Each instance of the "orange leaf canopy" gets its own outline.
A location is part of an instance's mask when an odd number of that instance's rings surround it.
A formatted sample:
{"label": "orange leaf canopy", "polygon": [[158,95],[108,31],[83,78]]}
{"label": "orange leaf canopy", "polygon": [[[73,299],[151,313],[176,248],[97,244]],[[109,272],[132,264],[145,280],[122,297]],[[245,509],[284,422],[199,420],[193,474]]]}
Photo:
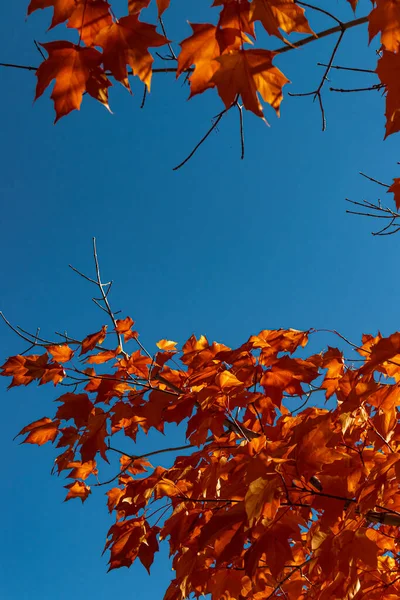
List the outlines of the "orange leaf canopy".
{"label": "orange leaf canopy", "polygon": [[213,76],[212,80],[216,85],[220,96],[227,108],[233,104],[239,94],[242,99],[244,107],[253,112],[258,116],[263,117],[263,110],[257,94],[259,93],[263,99],[271,105],[279,116],[279,108],[283,97],[282,88],[289,81],[278,68],[272,65],[274,53],[269,50],[242,50],[236,53],[223,55],[214,60],[219,61],[220,67]]}
{"label": "orange leaf canopy", "polygon": [[66,41],[44,43],[42,45],[50,56],[39,66],[36,75],[38,80],[36,90],[35,100],[41,96],[52,80],[56,80],[51,96],[54,102],[56,113],[55,121],[75,110],[79,110],[81,105],[83,95],[85,91],[101,102],[108,108],[108,98],[107,89],[111,84],[102,73],[100,66],[102,55],[96,49],[81,47]]}
{"label": "orange leaf canopy", "polygon": [[102,30],[96,39],[96,45],[103,47],[103,59],[104,67],[112,72],[113,76],[130,90],[126,65],[130,66],[132,70],[150,90],[153,59],[148,50],[149,47],[158,47],[167,43],[166,38],[156,32],[156,26],[139,21],[137,14],[132,14],[114,23]]}

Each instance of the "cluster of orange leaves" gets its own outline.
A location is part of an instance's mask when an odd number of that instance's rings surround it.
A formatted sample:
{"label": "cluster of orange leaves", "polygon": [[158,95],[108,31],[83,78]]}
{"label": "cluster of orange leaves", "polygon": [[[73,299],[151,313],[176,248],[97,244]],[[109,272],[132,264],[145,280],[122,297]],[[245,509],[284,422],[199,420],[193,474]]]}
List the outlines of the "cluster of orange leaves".
{"label": "cluster of orange leaves", "polygon": [[[30,0],[28,15],[39,9],[52,7],[54,12],[50,28],[66,22],[67,27],[77,30],[78,42],[58,41],[42,44],[49,56],[38,68],[36,98],[40,97],[52,80],[56,80],[52,95],[55,104],[56,120],[75,109],[79,109],[84,92],[108,107],[108,89],[111,85],[110,76],[130,90],[128,75],[134,74],[150,89],[153,59],[148,49],[163,46],[170,41],[156,31],[156,26],[141,20],[141,12],[149,6],[151,0],[127,0],[128,15],[117,19],[108,0]],[[191,24],[193,34],[180,42],[181,49],[177,59],[177,76],[190,73],[191,96],[215,87],[227,108],[240,97],[245,108],[263,118],[263,111],[259,96],[279,113],[283,86],[289,81],[273,63],[276,54],[268,49],[249,48],[256,40],[256,25],[269,35],[291,44],[287,38],[291,33],[314,35],[303,8],[293,0],[213,0],[212,20],[217,21],[216,25],[209,23]],[[400,130],[400,87],[398,75],[400,67],[399,49],[400,45],[400,0],[376,0],[371,3],[369,19],[369,40],[380,34],[382,47],[382,54],[377,67],[377,74],[387,90],[387,135]],[[170,0],[156,0],[159,18],[169,8]],[[358,0],[341,0],[350,3],[355,11]]]}
{"label": "cluster of orange leaves", "polygon": [[[209,593],[213,600],[262,600],[276,596],[292,600],[393,600],[400,595],[398,528],[400,524],[400,432],[398,404],[400,380],[400,332],[387,337],[364,335],[356,358],[350,363],[340,350],[332,347],[306,358],[304,347],[313,331],[263,330],[235,349],[193,335],[178,352],[175,341],[161,340],[153,357],[141,347],[129,353],[121,346],[139,343],[132,318],[116,320],[116,331],[108,332],[106,326],[79,342],[45,345],[43,354],[11,356],[1,368],[1,374],[12,378],[10,387],[35,383],[74,386],[57,398],[58,407],[53,418],[45,417],[21,429],[25,443],[42,445],[50,441],[60,450],[53,469],[71,478],[66,499],[87,499],[93,487],[108,485],[107,504],[117,519],[106,537],[111,569],[130,565],[138,558],[149,571],[160,541],[168,538],[175,576],[165,594],[165,600],[177,600]],[[139,432],[162,431],[171,423],[181,424],[188,442],[185,454],[175,447],[176,457],[171,467],[151,466],[151,454],[162,462],[160,451],[137,456],[115,448],[120,443],[133,447]],[[118,455],[121,461],[113,479],[99,482],[101,463]],[[118,336],[117,348],[105,349],[101,344]],[[320,407],[308,406],[318,397]]]}

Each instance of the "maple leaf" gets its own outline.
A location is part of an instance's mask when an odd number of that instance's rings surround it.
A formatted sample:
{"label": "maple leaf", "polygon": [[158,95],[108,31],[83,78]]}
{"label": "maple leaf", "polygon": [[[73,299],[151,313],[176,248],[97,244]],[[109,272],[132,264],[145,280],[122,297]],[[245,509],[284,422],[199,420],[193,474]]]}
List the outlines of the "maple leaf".
{"label": "maple leaf", "polygon": [[67,464],[66,468],[71,470],[68,476],[69,478],[86,480],[85,479],[92,474],[97,475],[98,471],[96,467],[96,461],[92,460],[85,463],[83,463],[80,461],[73,461]]}
{"label": "maple leaf", "polygon": [[134,475],[145,473],[147,472],[147,467],[152,467],[151,463],[146,460],[147,459],[141,458],[133,459],[130,457],[125,455],[120,457],[120,461],[121,469]]}
{"label": "maple leaf", "polygon": [[388,188],[388,193],[391,192],[394,194],[394,198],[397,209],[400,210],[400,178],[394,178],[392,185]]}
{"label": "maple leaf", "polygon": [[223,6],[218,23],[218,28],[240,32],[243,41],[249,41],[249,38],[245,35],[248,34],[255,38],[254,25],[250,20],[250,11],[251,5],[248,0],[242,0],[238,2],[235,0],[214,0],[213,6],[221,5]]}
{"label": "maple leaf", "polygon": [[76,0],[31,0],[30,5],[29,3],[27,14],[29,15],[36,10],[51,7],[54,9],[53,18],[51,23],[50,28],[52,28],[68,19],[76,8]]}
{"label": "maple leaf", "polygon": [[350,3],[353,10],[355,12],[357,4],[358,4],[358,0],[348,0],[349,4]]}
{"label": "maple leaf", "polygon": [[159,549],[158,541],[157,537],[159,533],[160,529],[158,526],[148,527],[146,536],[139,548],[138,557],[141,562],[150,575],[150,568],[154,560],[154,555]]}
{"label": "maple leaf", "polygon": [[134,324],[134,322],[132,318],[128,316],[124,319],[118,319],[116,320],[116,324],[115,331],[121,334],[123,334],[129,331]]}
{"label": "maple leaf", "polygon": [[388,51],[384,51],[377,65],[376,71],[380,80],[386,87],[387,92],[386,97],[386,133],[385,138],[393,133],[400,131],[400,54]]}
{"label": "maple leaf", "polygon": [[110,4],[105,0],[81,0],[76,7],[69,18],[67,28],[74,28],[78,30],[80,37],[87,46],[93,45],[96,37],[101,30],[113,22],[110,11]]}
{"label": "maple leaf", "polygon": [[364,364],[360,369],[360,373],[368,373],[374,370],[379,365],[383,366],[386,361],[395,358],[400,352],[400,332],[396,332],[387,338],[383,338],[373,344]]}
{"label": "maple leaf", "polygon": [[130,91],[130,87],[126,65],[130,66],[134,75],[137,75],[150,92],[151,75],[153,59],[148,50],[149,47],[158,47],[164,45],[168,42],[166,38],[156,32],[156,26],[139,21],[137,14],[132,14],[103,29],[96,38],[95,44],[103,48],[103,59],[104,67],[112,72],[113,76]]}
{"label": "maple leaf", "polygon": [[254,544],[252,544],[245,554],[245,571],[249,577],[253,577],[260,562],[261,556],[266,556],[263,562],[269,569],[273,577],[277,579],[282,570],[287,563],[291,564],[293,560],[292,550],[289,543],[288,538],[297,533],[293,524],[287,525],[283,517],[280,522],[275,523],[262,534]]}
{"label": "maple leaf", "polygon": [[277,477],[266,479],[260,477],[250,483],[248,490],[245,497],[245,508],[250,527],[262,516],[270,520],[274,518],[277,511],[280,505],[279,494],[277,494],[279,487],[279,482]]}
{"label": "maple leaf", "polygon": [[106,337],[107,326],[103,326],[100,331],[89,335],[82,341],[81,350],[80,354],[84,354],[93,349],[98,345],[102,344]]}
{"label": "maple leaf", "polygon": [[[80,109],[83,95],[85,91],[100,101],[102,96],[92,81],[92,86],[87,87],[89,80],[98,74],[103,55],[94,48],[86,48],[78,46],[66,41],[48,42],[42,45],[49,54],[48,58],[40,65],[36,72],[37,81],[35,100],[39,98],[54,78],[56,82],[51,95],[54,102],[56,113],[55,122],[72,111]],[[102,90],[103,96],[107,97],[107,84]],[[107,102],[102,103],[108,108]]]}
{"label": "maple leaf", "polygon": [[128,13],[131,14],[135,14],[140,13],[141,10],[148,7],[151,1],[152,0],[128,0]]}
{"label": "maple leaf", "polygon": [[1,367],[2,370],[1,375],[4,376],[10,376],[13,378],[9,387],[10,388],[16,386],[23,385],[27,385],[31,383],[34,379],[29,373],[26,367],[26,363],[27,357],[21,355],[17,355],[9,358]]}
{"label": "maple leaf", "polygon": [[47,350],[58,363],[62,363],[70,361],[75,353],[68,345],[65,344],[61,345],[54,345],[45,347]]}
{"label": "maple leaf", "polygon": [[257,95],[258,92],[263,99],[273,107],[279,117],[279,108],[283,97],[281,88],[290,81],[272,63],[274,53],[266,50],[242,50],[238,52],[224,55],[214,59],[219,62],[220,67],[213,76],[212,80],[216,85],[220,96],[227,109],[233,104],[239,94],[242,99],[244,107],[263,118],[263,110]]}
{"label": "maple leaf", "polygon": [[64,487],[69,490],[69,491],[64,501],[67,501],[73,498],[80,498],[83,504],[91,492],[90,487],[81,481],[76,481],[72,483],[65,486]]}
{"label": "maple leaf", "polygon": [[145,543],[147,533],[143,517],[119,522],[112,526],[108,533],[109,540],[106,544],[105,550],[110,548],[110,565],[109,570],[123,566],[130,566],[137,556],[142,543]]}
{"label": "maple leaf", "polygon": [[326,389],[326,399],[329,399],[337,390],[340,384],[340,380],[344,372],[344,361],[342,353],[338,349],[334,348],[328,347],[328,351],[324,353],[323,357],[322,368],[328,369],[320,388]]}
{"label": "maple leaf", "polygon": [[228,391],[237,387],[243,386],[243,382],[237,379],[234,374],[229,371],[223,371],[216,376],[215,380],[217,385],[223,390],[228,390]]}
{"label": "maple leaf", "polygon": [[59,421],[57,420],[53,421],[52,419],[45,417],[32,423],[23,428],[19,433],[17,437],[28,433],[28,435],[23,442],[24,443],[36,444],[40,446],[50,441],[54,441],[58,433]]}
{"label": "maple leaf", "polygon": [[120,368],[126,369],[127,372],[143,378],[148,378],[149,372],[148,365],[152,363],[152,360],[148,356],[144,356],[139,349],[130,355],[129,359],[123,359],[119,361]]}
{"label": "maple leaf", "polygon": [[[264,330],[255,336],[251,336],[248,343],[254,348],[261,348],[262,351],[261,355],[264,359],[277,356],[278,352],[285,351],[292,353],[300,346],[302,348],[306,346],[308,342],[308,332],[291,329],[286,330],[280,329],[278,330]],[[262,364],[268,364],[270,363],[264,362]]]}
{"label": "maple leaf", "polygon": [[121,347],[118,346],[115,350],[108,350],[101,352],[100,352],[95,355],[90,356],[86,358],[85,362],[92,364],[102,364],[109,361],[117,356],[121,351]]}
{"label": "maple leaf", "polygon": [[314,34],[304,14],[304,9],[297,5],[294,0],[253,0],[250,6],[250,21],[260,21],[265,29],[268,33],[286,41],[278,29],[281,29],[289,34],[293,32]]}
{"label": "maple leaf", "polygon": [[156,346],[160,349],[164,351],[168,351],[175,350],[175,348],[177,344],[177,342],[171,341],[164,339],[162,339],[156,343]]}
{"label": "maple leaf", "polygon": [[158,17],[159,19],[168,8],[169,8],[170,4],[170,0],[157,0],[158,13]]}
{"label": "maple leaf", "polygon": [[190,83],[190,97],[203,92],[209,88],[215,87],[215,84],[211,81],[212,77],[219,67],[218,63],[214,59],[219,56],[225,51],[236,46],[240,47],[240,30],[230,29],[226,32],[210,24],[190,24],[194,33],[180,43],[181,51],[178,57],[178,66],[176,76],[179,77],[182,73],[190,68],[194,63],[195,67],[189,79]]}
{"label": "maple leaf", "polygon": [[382,45],[387,51],[398,52],[400,48],[400,4],[399,0],[374,0],[376,6],[371,12],[369,16],[369,39],[370,41],[381,31],[381,41]]}
{"label": "maple leaf", "polygon": [[29,355],[23,356],[19,355],[9,358],[3,366],[1,367],[3,371],[0,375],[7,376],[12,376],[13,378],[9,388],[21,385],[27,385],[35,380],[39,380],[39,385],[45,384],[51,381],[56,385],[64,378],[65,374],[63,368],[56,362],[48,362],[48,354],[41,355]]}
{"label": "maple leaf", "polygon": [[115,487],[107,491],[106,494],[108,498],[108,499],[107,503],[110,514],[112,512],[119,501],[124,492],[121,488],[119,488]]}
{"label": "maple leaf", "polygon": [[80,428],[87,424],[89,415],[93,414],[94,406],[87,394],[82,394],[66,393],[58,398],[56,401],[61,403],[62,405],[58,407],[56,414],[56,418],[66,421],[70,419],[74,420],[76,427]]}
{"label": "maple leaf", "polygon": [[81,447],[80,449],[82,460],[85,463],[93,460],[98,452],[106,462],[108,462],[107,455],[106,457],[107,446],[105,442],[105,437],[107,437],[107,415],[100,409],[96,409],[96,414],[90,414],[88,420],[87,428],[80,440]]}

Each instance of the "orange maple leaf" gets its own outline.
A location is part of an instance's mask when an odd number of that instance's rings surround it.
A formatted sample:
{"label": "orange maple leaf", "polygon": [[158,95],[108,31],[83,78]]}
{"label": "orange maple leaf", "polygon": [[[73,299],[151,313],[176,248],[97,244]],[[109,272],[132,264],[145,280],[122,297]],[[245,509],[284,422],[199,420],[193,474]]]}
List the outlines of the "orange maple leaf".
{"label": "orange maple leaf", "polygon": [[134,322],[132,318],[128,316],[124,319],[120,319],[116,320],[116,324],[115,331],[121,334],[124,334],[129,331],[134,324]]}
{"label": "orange maple leaf", "polygon": [[128,0],[128,13],[131,14],[138,14],[143,8],[147,8],[149,5],[151,0]]}
{"label": "orange maple leaf", "polygon": [[174,351],[177,344],[177,342],[172,341],[164,339],[162,339],[156,343],[156,346],[161,350],[168,351]]}
{"label": "orange maple leaf", "polygon": [[57,41],[41,44],[50,55],[39,67],[36,74],[38,80],[36,90],[35,100],[41,96],[52,80],[57,80],[51,95],[55,105],[56,115],[55,122],[72,111],[80,109],[83,95],[85,91],[109,108],[107,98],[107,89],[111,84],[101,70],[100,65],[103,56],[95,48],[86,48],[78,46],[66,41]]}
{"label": "orange maple leaf", "polygon": [[279,117],[279,108],[283,97],[282,88],[289,81],[277,67],[273,66],[272,62],[274,55],[272,51],[251,49],[223,55],[215,59],[221,65],[211,79],[216,84],[220,97],[228,109],[233,103],[239,94],[242,99],[244,107],[253,112],[264,119],[262,107],[257,95],[258,92],[263,99],[273,107]]}
{"label": "orange maple leaf", "polygon": [[394,194],[394,198],[398,211],[400,208],[400,178],[394,178],[392,185],[389,187],[388,192],[392,192]]}
{"label": "orange maple leaf", "polygon": [[109,361],[117,356],[121,351],[121,347],[119,346],[114,350],[107,350],[88,357],[85,362],[89,363],[90,364],[102,364]]}
{"label": "orange maple leaf", "polygon": [[377,65],[376,71],[380,80],[386,87],[386,109],[385,113],[386,119],[386,131],[385,138],[391,134],[400,131],[400,54],[384,50],[382,55]]}
{"label": "orange maple leaf", "polygon": [[66,468],[71,470],[68,476],[69,478],[86,480],[85,479],[92,474],[97,475],[98,471],[96,467],[96,463],[94,460],[90,460],[90,461],[83,463],[80,461],[74,461],[67,464]]}
{"label": "orange maple leaf", "polygon": [[281,29],[289,34],[293,32],[314,34],[304,14],[304,9],[299,6],[292,0],[253,0],[250,6],[250,21],[260,21],[265,29],[270,35],[274,35],[281,39],[286,41],[278,29]]}
{"label": "orange maple leaf", "polygon": [[58,433],[59,420],[54,421],[47,417],[45,417],[32,423],[23,428],[19,433],[17,437],[28,433],[28,435],[23,442],[24,443],[36,444],[40,446],[50,441],[54,441]]}
{"label": "orange maple leaf", "polygon": [[96,37],[101,30],[112,23],[112,19],[110,11],[110,4],[105,0],[91,0],[83,1],[81,0],[69,18],[67,28],[74,28],[78,30],[80,37],[87,46],[93,45]]}
{"label": "orange maple leaf", "polygon": [[50,28],[52,28],[68,19],[76,8],[76,0],[31,0],[30,5],[29,3],[27,14],[29,15],[36,10],[51,7],[54,9],[53,18],[51,23]]}
{"label": "orange maple leaf", "polygon": [[369,16],[369,38],[370,42],[381,31],[381,43],[386,50],[394,52],[398,52],[400,48],[400,4],[399,0],[374,0],[376,6],[371,12]]}
{"label": "orange maple leaf", "polygon": [[103,57],[104,67],[112,72],[113,76],[130,91],[130,87],[126,65],[130,65],[133,74],[138,76],[150,91],[153,58],[147,49],[151,47],[158,47],[167,43],[167,39],[163,36],[156,32],[156,26],[139,21],[137,14],[132,14],[103,29],[96,38],[95,44],[103,48]]}
{"label": "orange maple leaf", "polygon": [[9,387],[23,385],[27,385],[35,380],[39,380],[39,384],[42,385],[52,381],[55,385],[61,381],[65,375],[64,371],[61,365],[56,362],[48,362],[48,353],[41,355],[33,355],[25,356],[19,355],[9,358],[3,366],[1,375],[14,377]]}
{"label": "orange maple leaf", "polygon": [[139,377],[147,378],[149,373],[148,365],[152,362],[150,358],[141,354],[140,349],[131,354],[130,359],[121,359],[118,364],[129,373],[131,373]]}
{"label": "orange maple leaf", "polygon": [[94,405],[89,399],[88,395],[83,393],[79,394],[67,393],[59,397],[56,401],[61,403],[56,412],[56,418],[66,420],[73,419],[75,424],[78,428],[85,426],[88,421],[89,415],[93,414],[94,410]]}
{"label": "orange maple leaf", "polygon": [[165,11],[166,10],[168,9],[170,4],[170,0],[157,0],[158,12],[158,18],[160,18]]}
{"label": "orange maple leaf", "polygon": [[96,409],[96,414],[90,414],[88,420],[87,428],[80,440],[81,444],[80,453],[81,451],[82,462],[87,462],[94,459],[98,451],[104,460],[108,462],[106,452],[108,448],[105,442],[105,437],[108,435],[107,430],[107,416],[102,409]]}
{"label": "orange maple leaf", "polygon": [[57,362],[62,363],[70,361],[75,353],[68,345],[65,344],[61,345],[54,345],[45,347],[47,350]]}
{"label": "orange maple leaf", "polygon": [[91,492],[90,487],[81,481],[76,481],[72,483],[65,486],[64,487],[69,490],[69,491],[64,501],[67,501],[73,498],[80,498],[83,503],[87,498]]}
{"label": "orange maple leaf", "polygon": [[227,391],[233,389],[237,387],[243,386],[243,382],[237,379],[235,375],[229,371],[225,370],[217,375],[215,379],[216,383],[223,391]]}
{"label": "orange maple leaf", "polygon": [[250,20],[250,13],[251,5],[248,0],[242,0],[238,3],[237,0],[214,0],[213,6],[222,5],[223,7],[219,20],[218,27],[222,29],[226,29],[238,31],[243,38],[247,41],[249,41],[246,35],[247,34],[255,38],[254,25]]}
{"label": "orange maple leaf", "polygon": [[358,0],[348,0],[348,1],[351,5],[351,6],[353,9],[354,12],[356,9],[357,3],[358,5]]}
{"label": "orange maple leaf", "polygon": [[86,353],[94,348],[98,345],[102,344],[105,339],[106,335],[107,326],[103,326],[100,331],[89,335],[83,340],[81,348],[81,354]]}
{"label": "orange maple leaf", "polygon": [[203,92],[209,88],[215,87],[215,83],[211,81],[212,77],[219,67],[218,63],[214,59],[218,57],[229,49],[235,48],[239,49],[242,37],[239,30],[231,28],[225,30],[210,24],[190,24],[193,31],[192,35],[181,42],[181,51],[178,57],[178,66],[176,76],[179,77],[184,71],[188,69],[194,64],[195,68],[189,79],[190,83],[190,97]]}
{"label": "orange maple leaf", "polygon": [[280,505],[279,492],[279,481],[277,477],[267,479],[260,477],[250,483],[245,498],[245,508],[250,527],[262,516],[271,521],[274,517]]}

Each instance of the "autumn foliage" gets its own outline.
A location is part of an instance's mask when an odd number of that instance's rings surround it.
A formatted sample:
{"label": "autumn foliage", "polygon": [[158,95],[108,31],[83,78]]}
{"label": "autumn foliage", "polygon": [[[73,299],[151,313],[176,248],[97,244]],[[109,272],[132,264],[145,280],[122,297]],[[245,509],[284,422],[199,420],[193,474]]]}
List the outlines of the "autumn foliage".
{"label": "autumn foliage", "polygon": [[[283,96],[283,88],[289,81],[276,64],[281,53],[318,39],[308,19],[313,9],[309,4],[290,0],[215,0],[209,11],[209,23],[191,23],[192,33],[183,39],[168,40],[161,20],[162,32],[156,32],[156,25],[146,22],[146,12],[151,0],[127,0],[127,14],[117,17],[111,4],[105,0],[31,0],[28,7],[28,16],[39,9],[51,8],[53,12],[50,29],[65,23],[69,29],[76,30],[75,41],[58,41],[41,44],[48,55],[37,70],[36,98],[40,97],[53,79],[56,83],[51,95],[55,105],[56,121],[80,106],[85,92],[108,107],[108,89],[114,79],[130,90],[129,75],[137,76],[150,89],[154,59],[149,49],[168,45],[172,41],[181,45],[177,55],[172,49],[170,59],[176,61],[177,67],[156,70],[175,71],[177,78],[184,75],[189,78],[191,97],[212,88],[218,93],[227,109],[240,98],[244,108],[264,118],[260,97],[278,113]],[[400,94],[397,74],[400,68],[400,0],[376,0],[371,3],[371,13],[363,18],[345,24],[325,10],[315,9],[330,16],[339,24],[332,33],[344,33],[347,29],[368,21],[369,41],[379,35],[382,47],[376,70],[380,81],[387,91],[386,135],[399,131]],[[259,36],[263,41],[266,33],[268,40],[280,39],[284,46],[272,49],[254,47]],[[162,18],[170,6],[170,0],[156,0],[158,18]],[[298,42],[289,40],[292,33],[306,35]],[[357,8],[358,0],[341,0],[349,2],[353,10]]]}
{"label": "autumn foliage", "polygon": [[[161,339],[154,354],[144,349],[131,317],[116,320],[109,303],[107,285],[97,281],[111,324],[79,340],[67,336],[59,345],[14,329],[40,352],[13,356],[2,365],[1,374],[12,379],[8,387],[51,384],[58,388],[55,413],[41,418],[21,429],[22,442],[41,446],[50,441],[57,451],[53,470],[73,481],[66,485],[66,500],[79,498],[84,503],[96,488],[106,488],[108,510],[115,514],[115,523],[108,532],[106,543],[110,568],[128,567],[138,559],[149,571],[161,543],[168,543],[175,573],[165,595],[165,600],[182,600],[192,595],[210,594],[213,600],[247,600],[281,597],[292,600],[365,599],[393,599],[400,596],[398,529],[400,525],[400,431],[399,427],[400,333],[388,337],[364,335],[359,346],[331,331],[356,354],[350,359],[334,346],[310,356],[305,352],[310,336],[321,336],[319,331],[263,330],[235,348],[192,335],[179,350],[176,342]],[[171,423],[178,424],[187,441],[184,445],[165,447],[143,454],[135,454],[134,447],[138,433],[167,432]],[[104,463],[115,466],[113,477],[103,478]],[[169,469],[161,465],[166,452],[175,456]]]}
{"label": "autumn foliage", "polygon": [[[210,594],[213,600],[265,600],[276,596],[290,600],[393,600],[399,597],[400,455],[399,397],[400,391],[400,332],[387,337],[364,335],[358,344],[330,331],[338,346],[327,346],[311,356],[307,352],[308,339],[321,337],[320,331],[262,330],[234,348],[193,335],[182,345],[162,338],[153,353],[144,348],[131,316],[117,320],[108,301],[109,284],[101,283],[95,249],[97,280],[89,279],[97,286],[109,322],[80,340],[70,337],[50,341],[14,328],[3,316],[4,321],[34,349],[6,359],[0,374],[11,379],[9,387],[50,384],[56,388],[56,410],[25,426],[18,434],[24,443],[40,445],[52,443],[56,453],[53,471],[69,478],[65,500],[87,500],[92,492],[106,490],[106,505],[116,518],[105,539],[111,570],[140,561],[149,572],[161,542],[169,545],[174,574],[164,600],[178,600]],[[320,86],[309,95],[319,99],[324,122],[321,91],[344,33],[359,24],[368,23],[369,40],[380,38],[374,89],[381,89],[386,99],[386,137],[400,130],[400,0],[375,0],[367,16],[345,23],[337,19],[332,30],[315,33],[310,15],[323,10],[295,0],[214,0],[208,22],[190,23],[191,33],[182,40],[169,40],[162,19],[172,7],[169,0],[156,0],[157,24],[145,20],[150,0],[128,0],[126,14],[117,17],[107,0],[30,0],[28,15],[42,8],[52,11],[51,28],[65,25],[75,32],[75,39],[42,43],[45,58],[37,70],[36,99],[51,85],[57,121],[80,107],[85,94],[109,108],[109,88],[117,81],[131,92],[130,77],[135,76],[150,92],[155,49],[169,48],[174,66],[161,68],[189,81],[191,97],[211,89],[219,95],[224,107],[220,115],[235,106],[264,119],[263,100],[278,114],[288,79],[278,65],[279,55],[335,33],[339,36]],[[134,453],[138,435],[168,433],[169,424],[178,425],[186,440],[182,446],[165,445],[144,454]],[[388,189],[400,209],[400,181],[398,177]],[[258,38],[267,44],[276,39],[281,46],[258,47]],[[166,452],[173,457],[170,468],[162,466]],[[340,0],[356,11],[358,0]],[[180,43],[176,56],[171,44]]]}

